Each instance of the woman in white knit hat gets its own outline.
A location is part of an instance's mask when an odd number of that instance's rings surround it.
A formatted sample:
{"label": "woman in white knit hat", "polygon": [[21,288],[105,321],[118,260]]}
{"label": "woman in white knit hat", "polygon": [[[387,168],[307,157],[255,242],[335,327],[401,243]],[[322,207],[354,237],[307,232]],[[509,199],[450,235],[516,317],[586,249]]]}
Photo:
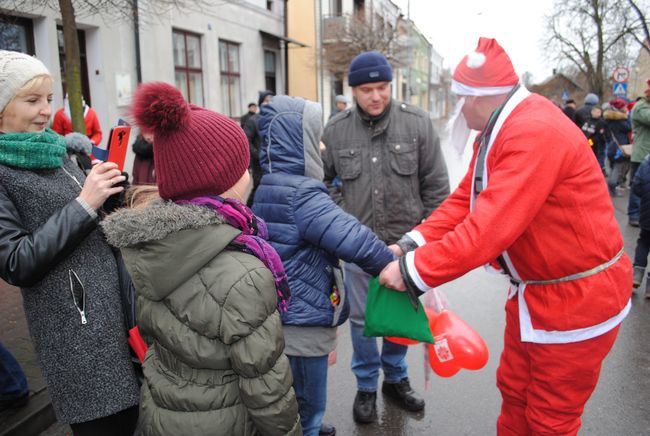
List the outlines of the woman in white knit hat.
{"label": "woman in white knit hat", "polygon": [[109,196],[124,189],[115,185],[125,180],[113,162],[95,166],[87,177],[67,158],[64,138],[47,128],[51,114],[52,79],[48,70],[38,59],[18,52],[0,51],[0,278],[21,288],[28,325],[58,420],[71,425],[74,435],[132,435],[136,423],[139,389],[130,359],[123,322],[116,259],[97,227],[98,211]]}

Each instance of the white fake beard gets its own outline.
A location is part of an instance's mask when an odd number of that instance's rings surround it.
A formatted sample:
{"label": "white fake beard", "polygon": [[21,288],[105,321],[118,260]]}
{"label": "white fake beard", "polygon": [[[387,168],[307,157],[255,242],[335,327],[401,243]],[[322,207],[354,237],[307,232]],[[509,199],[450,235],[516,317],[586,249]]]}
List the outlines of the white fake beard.
{"label": "white fake beard", "polygon": [[458,157],[462,157],[472,130],[468,126],[463,114],[462,109],[465,102],[465,98],[459,98],[455,107],[452,116],[448,122],[446,128],[447,134],[449,139],[449,143],[457,153]]}

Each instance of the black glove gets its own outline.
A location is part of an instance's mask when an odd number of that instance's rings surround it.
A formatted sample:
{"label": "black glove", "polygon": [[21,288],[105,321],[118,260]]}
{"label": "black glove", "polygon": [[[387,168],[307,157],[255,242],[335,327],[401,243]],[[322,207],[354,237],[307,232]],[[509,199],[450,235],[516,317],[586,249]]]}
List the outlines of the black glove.
{"label": "black glove", "polygon": [[403,255],[418,248],[418,244],[410,237],[407,235],[403,235],[395,244],[399,246],[403,253]]}
{"label": "black glove", "polygon": [[399,258],[398,262],[401,274],[406,287],[406,292],[408,296],[410,301],[414,308],[417,313],[420,304],[419,300],[419,296],[425,293],[421,291],[414,282],[408,273],[406,262],[406,255]]}
{"label": "black glove", "polygon": [[127,179],[113,186],[118,187],[124,187],[124,190],[118,193],[112,195],[107,198],[103,205],[101,209],[101,213],[102,217],[107,215],[118,209],[126,206],[125,198],[126,190],[130,187],[129,176],[128,172],[123,172],[120,174]]}

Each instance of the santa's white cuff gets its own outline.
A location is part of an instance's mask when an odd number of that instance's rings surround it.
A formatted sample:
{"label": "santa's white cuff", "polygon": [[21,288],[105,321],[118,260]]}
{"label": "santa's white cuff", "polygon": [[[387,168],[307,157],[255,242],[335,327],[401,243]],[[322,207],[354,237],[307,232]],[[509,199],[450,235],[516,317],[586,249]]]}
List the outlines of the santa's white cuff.
{"label": "santa's white cuff", "polygon": [[433,288],[428,286],[422,279],[417,270],[414,261],[415,251],[411,251],[405,255],[407,271],[408,274],[413,283],[423,292],[433,289]]}
{"label": "santa's white cuff", "polygon": [[416,230],[412,230],[405,235],[412,239],[417,245],[418,243],[418,247],[422,247],[423,245],[427,243],[421,233]]}

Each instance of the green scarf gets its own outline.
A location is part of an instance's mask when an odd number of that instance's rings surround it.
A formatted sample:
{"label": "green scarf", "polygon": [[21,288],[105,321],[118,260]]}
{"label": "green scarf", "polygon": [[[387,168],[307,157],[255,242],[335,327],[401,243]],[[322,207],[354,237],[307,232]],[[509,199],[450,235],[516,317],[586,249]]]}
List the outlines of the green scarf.
{"label": "green scarf", "polygon": [[48,128],[42,132],[34,133],[12,133],[0,134],[0,164],[26,169],[35,169],[58,168],[63,165],[63,158],[66,154],[66,144],[64,138]]}

